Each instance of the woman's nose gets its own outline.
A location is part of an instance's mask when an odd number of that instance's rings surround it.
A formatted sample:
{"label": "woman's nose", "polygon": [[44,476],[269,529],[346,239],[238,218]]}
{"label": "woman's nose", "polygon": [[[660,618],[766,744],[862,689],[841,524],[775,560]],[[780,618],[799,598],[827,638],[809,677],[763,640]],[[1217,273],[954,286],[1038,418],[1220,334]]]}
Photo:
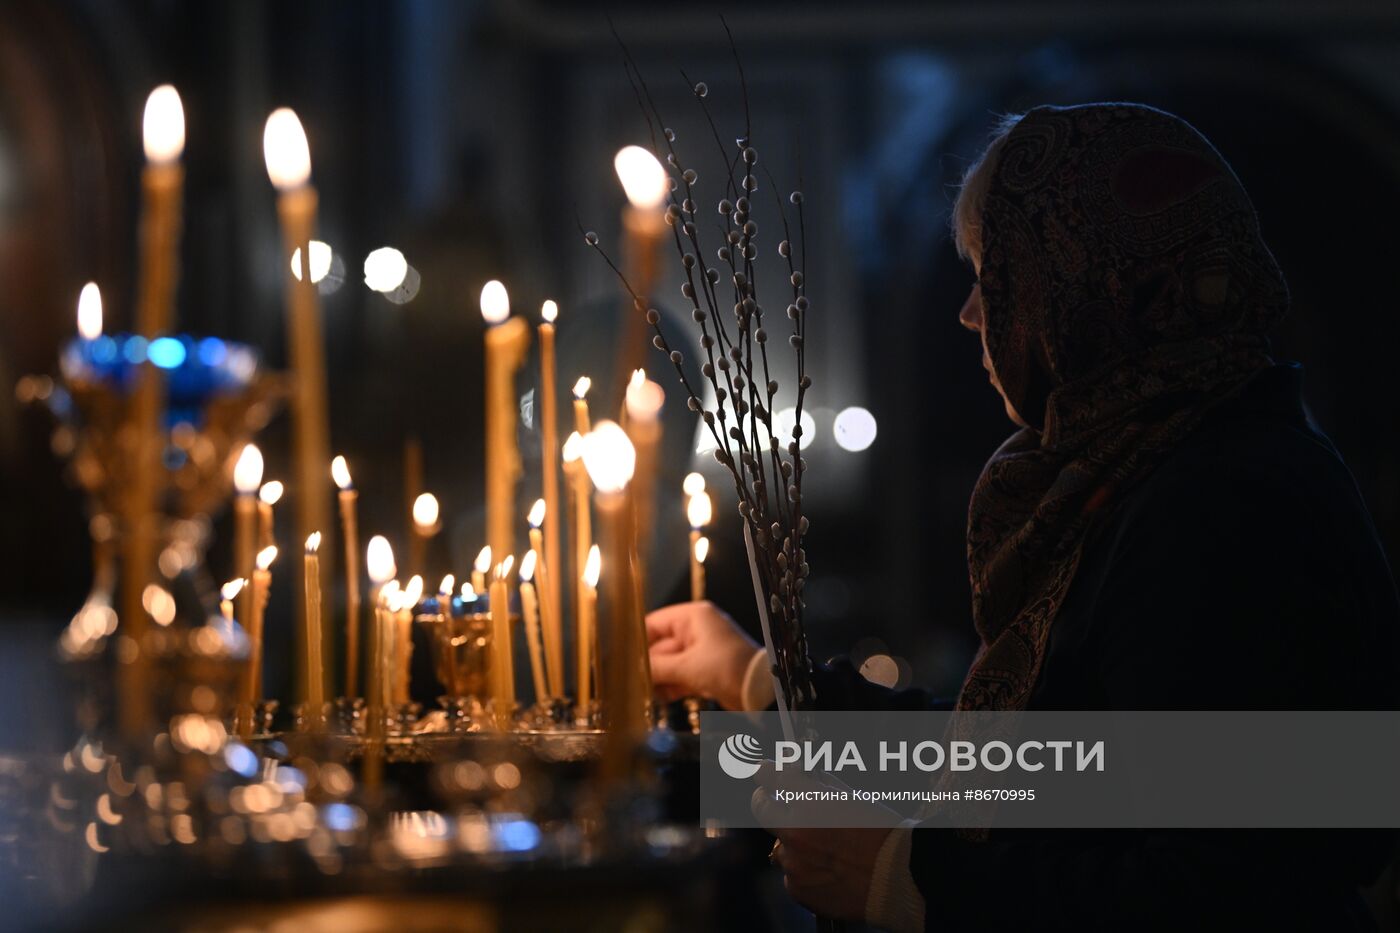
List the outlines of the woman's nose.
{"label": "woman's nose", "polygon": [[983,324],[982,307],[980,296],[980,286],[975,284],[959,313],[959,322],[967,329],[980,332]]}

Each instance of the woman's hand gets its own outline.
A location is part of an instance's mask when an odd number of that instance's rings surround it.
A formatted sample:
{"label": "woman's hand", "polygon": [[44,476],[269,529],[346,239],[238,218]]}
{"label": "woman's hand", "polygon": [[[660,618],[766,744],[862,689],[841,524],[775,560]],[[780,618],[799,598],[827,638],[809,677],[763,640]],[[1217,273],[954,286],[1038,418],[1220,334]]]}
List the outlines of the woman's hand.
{"label": "woman's hand", "polygon": [[730,617],[707,600],[672,605],[649,613],[646,617],[652,679],[657,693],[669,701],[689,695],[711,698],[728,710],[741,710],[743,682],[748,666],[759,647]]}
{"label": "woman's hand", "polygon": [[794,899],[821,917],[865,923],[877,858],[892,828],[900,822],[899,814],[882,806],[850,800],[838,804],[847,815],[872,828],[821,828],[802,826],[830,815],[828,804],[779,803],[775,798],[775,790],[850,792],[850,788],[831,773],[778,772],[771,761],[764,761],[755,779],[758,783],[751,797],[751,809],[759,822],[777,838],[769,859],[783,872],[785,889]]}
{"label": "woman's hand", "polygon": [[792,898],[816,914],[826,918],[864,923],[877,856],[891,830],[887,828],[788,828],[774,830],[777,840],[770,858],[783,872],[785,889]]}

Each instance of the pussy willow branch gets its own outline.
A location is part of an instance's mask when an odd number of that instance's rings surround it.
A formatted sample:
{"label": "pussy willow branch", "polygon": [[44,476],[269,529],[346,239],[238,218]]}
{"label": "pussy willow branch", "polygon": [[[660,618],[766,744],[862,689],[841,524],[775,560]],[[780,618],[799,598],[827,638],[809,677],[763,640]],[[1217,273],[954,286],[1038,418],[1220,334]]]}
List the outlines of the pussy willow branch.
{"label": "pussy willow branch", "polygon": [[[670,346],[660,328],[659,315],[633,287],[591,232],[584,239],[602,256],[654,330],[653,344],[668,355],[687,394],[687,405],[702,417],[716,445],[715,455],[733,479],[741,513],[757,547],[755,567],[776,625],[779,673],[793,702],[801,707],[812,700],[801,594],[809,572],[802,543],[807,524],[802,507],[801,413],[810,381],[805,369],[805,284],[793,254],[790,226],[770,171],[762,169],[773,189],[784,237],[778,251],[786,262],[793,300],[788,309],[798,376],[796,418],[785,453],[773,423],[777,381],[772,379],[762,305],[758,301],[755,271],[759,227],[754,215],[755,171],[758,155],[753,143],[747,84],[733,38],[725,24],[739,73],[745,117],[745,134],[735,141],[738,153],[730,156],[706,99],[709,89],[682,72],[702,110],[725,168],[719,212],[723,217],[717,267],[707,260],[697,220],[697,173],[685,164],[637,65],[617,33],[628,79],[645,117],[655,152],[664,151],[670,181],[665,218],[684,271],[683,295],[690,301],[704,356],[700,371],[716,395],[714,410],[707,409],[684,367],[684,354]],[[721,269],[727,268],[733,309],[720,307]],[[800,192],[793,192],[802,240],[805,236]],[[732,312],[736,330],[731,334],[724,320]],[[742,163],[742,183],[735,175]]]}

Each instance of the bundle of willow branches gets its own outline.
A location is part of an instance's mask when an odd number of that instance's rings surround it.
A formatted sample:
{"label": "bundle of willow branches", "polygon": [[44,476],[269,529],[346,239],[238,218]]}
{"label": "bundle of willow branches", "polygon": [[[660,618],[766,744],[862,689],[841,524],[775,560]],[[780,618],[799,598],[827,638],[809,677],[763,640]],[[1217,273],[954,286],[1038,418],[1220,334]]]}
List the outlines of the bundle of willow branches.
{"label": "bundle of willow branches", "polygon": [[686,392],[688,407],[701,417],[716,443],[715,457],[730,472],[747,532],[759,612],[768,616],[765,636],[771,639],[777,679],[788,708],[810,708],[815,700],[803,615],[803,591],[810,571],[802,541],[810,525],[803,511],[803,478],[807,465],[801,454],[801,413],[812,380],[805,368],[805,325],[809,309],[805,278],[805,228],[802,192],[793,190],[788,200],[795,212],[796,242],[787,211],[770,173],[762,169],[775,205],[775,223],[783,232],[774,252],[786,267],[790,293],[785,296],[787,341],[796,359],[795,416],[787,438],[773,420],[780,383],[770,375],[767,315],[756,288],[755,266],[759,259],[759,154],[752,135],[746,81],[737,51],[734,57],[743,94],[744,133],[726,146],[709,106],[708,87],[682,73],[705,117],[728,175],[720,179],[715,239],[701,236],[700,179],[677,152],[675,131],[666,126],[630,53],[622,46],[627,73],[650,130],[653,151],[668,167],[670,190],[665,217],[685,276],[680,292],[691,304],[703,359],[699,370],[713,392],[714,408],[707,408],[688,371],[684,353],[670,345],[660,328],[660,312],[648,306],[600,244],[596,232],[585,233],[585,239],[612,268],[655,333],[652,344],[668,356]]}

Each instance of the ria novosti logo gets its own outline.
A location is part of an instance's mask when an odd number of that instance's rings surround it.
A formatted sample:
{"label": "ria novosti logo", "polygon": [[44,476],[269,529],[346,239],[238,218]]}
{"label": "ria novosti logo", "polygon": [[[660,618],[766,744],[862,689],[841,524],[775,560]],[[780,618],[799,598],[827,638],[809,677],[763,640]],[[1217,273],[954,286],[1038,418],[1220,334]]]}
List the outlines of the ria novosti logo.
{"label": "ria novosti logo", "polygon": [[725,740],[720,747],[717,754],[720,767],[727,776],[741,780],[751,778],[759,771],[763,756],[762,744],[752,736],[744,733],[735,733]]}

